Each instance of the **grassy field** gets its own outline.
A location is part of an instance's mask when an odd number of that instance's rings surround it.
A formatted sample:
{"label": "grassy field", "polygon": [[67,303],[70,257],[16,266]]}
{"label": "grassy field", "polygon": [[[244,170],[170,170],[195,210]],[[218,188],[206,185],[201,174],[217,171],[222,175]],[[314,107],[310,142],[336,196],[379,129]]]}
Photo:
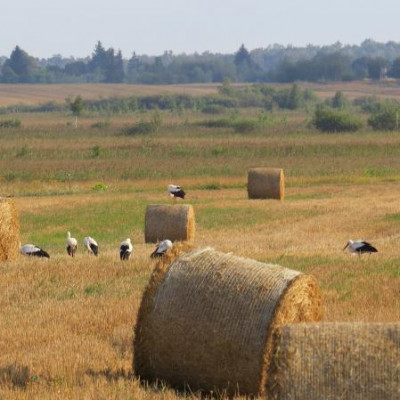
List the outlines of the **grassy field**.
{"label": "grassy field", "polygon": [[[195,246],[209,245],[218,250],[277,264],[315,275],[324,299],[324,321],[359,321],[392,322],[400,320],[400,210],[399,203],[400,177],[400,137],[398,133],[373,132],[366,129],[354,134],[321,134],[309,128],[310,113],[276,111],[268,115],[268,124],[256,132],[240,134],[228,128],[209,129],[195,123],[210,117],[192,112],[176,113],[164,112],[162,129],[149,135],[127,136],[122,133],[125,126],[152,117],[148,113],[107,117],[105,128],[93,127],[96,122],[104,121],[104,117],[87,115],[81,118],[77,130],[70,124],[71,116],[59,114],[21,114],[22,128],[0,128],[0,195],[13,195],[19,212],[22,242],[39,244],[51,254],[50,260],[25,259],[0,264],[0,303],[3,310],[0,328],[0,399],[158,399],[199,398],[196,394],[177,393],[164,385],[144,387],[132,376],[132,351],[133,329],[142,293],[154,265],[149,257],[154,245],[144,244],[144,213],[147,205],[169,203],[165,187],[170,183],[182,184],[188,193],[186,202],[194,206],[196,217]],[[286,195],[284,201],[248,199],[246,189],[247,169],[255,166],[283,167],[286,175]],[[379,249],[379,253],[359,258],[341,250],[349,238],[368,240]],[[128,236],[134,242],[134,256],[126,263],[119,262],[118,246]],[[92,235],[100,243],[100,256],[95,259],[83,251],[82,238]],[[66,231],[78,238],[80,245],[76,259],[69,258],[65,252]],[[32,86],[18,88],[21,98],[37,102]],[[238,110],[242,116],[257,118],[261,110]],[[60,96],[53,94],[50,86],[46,88],[49,97]],[[370,86],[370,93],[379,90]],[[387,96],[387,89],[378,93]]]}
{"label": "grassy field", "polygon": [[[138,96],[147,96],[161,94],[188,94],[196,96],[214,94],[216,95],[219,84],[157,85],[106,84],[54,84],[50,85],[32,84],[0,84],[0,106],[5,106],[17,104],[37,104],[51,102],[63,103],[66,98],[72,98],[80,94],[85,99],[95,100],[104,98]],[[325,98],[332,97],[336,91],[341,90],[348,98],[353,99],[365,95],[375,95],[379,97],[386,97],[397,98],[400,94],[400,88],[397,82],[376,83],[364,81],[364,82],[333,83],[320,85],[320,84],[303,83],[299,86],[310,88],[321,98]],[[282,86],[279,84],[269,84],[274,87]],[[243,86],[241,83],[235,86]]]}

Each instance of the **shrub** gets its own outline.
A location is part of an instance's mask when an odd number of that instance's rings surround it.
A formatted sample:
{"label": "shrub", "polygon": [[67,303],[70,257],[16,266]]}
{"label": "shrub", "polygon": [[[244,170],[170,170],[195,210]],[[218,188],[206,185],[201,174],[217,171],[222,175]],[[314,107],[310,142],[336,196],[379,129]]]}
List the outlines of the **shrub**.
{"label": "shrub", "polygon": [[391,131],[399,129],[399,108],[392,106],[384,109],[380,111],[374,112],[368,120],[368,125],[372,127],[374,130],[378,130]]}
{"label": "shrub", "polygon": [[337,91],[334,96],[331,100],[331,106],[334,108],[339,109],[343,109],[348,108],[349,104],[349,102],[347,98],[345,96],[342,91]]}
{"label": "shrub", "polygon": [[206,114],[222,114],[226,112],[226,108],[224,106],[216,105],[207,105],[209,106],[205,106],[201,111]]}
{"label": "shrub", "polygon": [[317,107],[312,124],[318,129],[324,132],[352,132],[356,131],[362,127],[362,123],[358,117],[343,111],[335,110],[328,108],[321,107]]}
{"label": "shrub", "polygon": [[104,182],[98,182],[92,186],[92,190],[95,191],[97,191],[102,192],[100,191],[105,191],[109,188],[108,187]]}
{"label": "shrub", "polygon": [[197,122],[197,125],[206,127],[211,128],[215,128],[230,127],[232,126],[232,122],[229,119],[225,118],[220,118],[218,119],[213,119],[201,121]]}
{"label": "shrub", "polygon": [[99,145],[95,145],[97,146],[92,147],[91,152],[91,157],[94,158],[98,158],[100,155],[101,151],[101,147]]}
{"label": "shrub", "polygon": [[91,128],[104,129],[110,127],[111,123],[110,121],[100,121],[93,123],[91,126]]}
{"label": "shrub", "polygon": [[140,121],[133,125],[123,129],[123,133],[127,135],[144,135],[152,133],[157,132],[163,124],[162,115],[157,109],[153,114],[150,121]]}
{"label": "shrub", "polygon": [[156,130],[152,122],[143,121],[139,121],[139,122],[134,124],[134,125],[127,127],[123,129],[123,133],[127,135],[143,135],[152,133]]}
{"label": "shrub", "polygon": [[255,131],[258,129],[259,125],[258,121],[254,120],[246,119],[241,119],[234,123],[234,130],[237,132],[242,133],[246,133]]}
{"label": "shrub", "polygon": [[26,144],[23,146],[17,151],[16,156],[19,157],[24,157],[30,154],[30,149],[28,145]]}
{"label": "shrub", "polygon": [[382,101],[381,101],[375,96],[363,96],[365,97],[361,97],[354,99],[353,104],[360,107],[362,111],[366,112],[367,113],[371,113],[380,111],[382,108]]}
{"label": "shrub", "polygon": [[0,128],[21,127],[21,120],[17,119],[9,119],[7,120],[0,120]]}

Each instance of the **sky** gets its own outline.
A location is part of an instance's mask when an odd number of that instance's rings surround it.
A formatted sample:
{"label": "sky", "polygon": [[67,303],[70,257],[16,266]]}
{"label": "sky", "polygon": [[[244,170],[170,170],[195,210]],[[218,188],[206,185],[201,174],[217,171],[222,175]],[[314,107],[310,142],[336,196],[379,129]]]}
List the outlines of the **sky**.
{"label": "sky", "polygon": [[338,42],[359,45],[366,39],[372,39],[378,42],[400,41],[399,17],[400,13],[400,0],[191,0],[33,0],[0,0],[0,56],[9,56],[17,44],[30,55],[39,58],[49,58],[57,54],[67,57],[72,56],[76,58],[90,56],[99,39],[105,48],[121,50],[124,58],[130,58],[133,52],[140,55],[160,55],[170,50],[175,54],[189,54],[206,52],[227,54],[236,52],[243,43],[249,51],[277,44],[285,46],[328,45]]}

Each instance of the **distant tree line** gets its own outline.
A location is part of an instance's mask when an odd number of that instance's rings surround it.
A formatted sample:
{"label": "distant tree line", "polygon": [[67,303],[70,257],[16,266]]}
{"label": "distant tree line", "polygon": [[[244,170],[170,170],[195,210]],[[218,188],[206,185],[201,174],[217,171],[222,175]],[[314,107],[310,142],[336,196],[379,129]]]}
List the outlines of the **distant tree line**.
{"label": "distant tree line", "polygon": [[273,45],[266,48],[248,51],[243,44],[235,54],[214,54],[207,52],[200,54],[184,54],[174,55],[170,50],[159,56],[138,55],[134,52],[129,59],[124,59],[121,52],[112,48],[106,49],[100,41],[95,45],[93,53],[89,57],[77,59],[73,57],[65,58],[60,55],[56,55],[48,59],[37,59],[16,45],[9,58],[0,55],[0,83],[72,83],[89,82],[158,84],[223,82],[225,78],[233,82],[284,82],[307,81],[316,82],[370,79],[376,80],[388,78],[400,79],[400,43],[393,42],[381,43],[368,39],[358,45],[343,45],[339,43],[327,46],[314,46],[300,47]]}

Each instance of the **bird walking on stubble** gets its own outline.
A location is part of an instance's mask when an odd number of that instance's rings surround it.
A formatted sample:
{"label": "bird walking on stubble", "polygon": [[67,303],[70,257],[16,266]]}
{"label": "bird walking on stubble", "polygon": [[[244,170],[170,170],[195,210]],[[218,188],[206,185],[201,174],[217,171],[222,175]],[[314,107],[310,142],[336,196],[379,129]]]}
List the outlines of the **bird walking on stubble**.
{"label": "bird walking on stubble", "polygon": [[129,260],[133,250],[133,246],[130,238],[127,238],[127,239],[122,242],[121,242],[119,250],[120,250],[120,259],[123,260]]}
{"label": "bird walking on stubble", "polygon": [[50,256],[46,251],[35,245],[31,244],[20,245],[20,252],[22,255],[39,257],[50,258]]}
{"label": "bird walking on stubble", "polygon": [[346,245],[343,249],[343,251],[347,248],[349,252],[353,254],[357,254],[360,256],[365,253],[370,253],[368,254],[374,253],[379,251],[373,246],[369,243],[361,240],[353,241],[354,240],[349,240]]}
{"label": "bird walking on stubble", "polygon": [[68,255],[69,255],[72,257],[74,257],[76,253],[78,245],[77,239],[72,237],[70,232],[67,232],[67,245],[66,247]]}
{"label": "bird walking on stubble", "polygon": [[83,243],[85,247],[88,251],[88,253],[98,256],[98,252],[99,248],[98,244],[96,241],[96,240],[89,236],[90,237],[84,237],[83,242]]}
{"label": "bird walking on stubble", "polygon": [[171,241],[167,239],[165,240],[164,240],[159,243],[158,244],[156,248],[150,256],[152,258],[162,257],[167,251],[173,247],[173,245]]}

